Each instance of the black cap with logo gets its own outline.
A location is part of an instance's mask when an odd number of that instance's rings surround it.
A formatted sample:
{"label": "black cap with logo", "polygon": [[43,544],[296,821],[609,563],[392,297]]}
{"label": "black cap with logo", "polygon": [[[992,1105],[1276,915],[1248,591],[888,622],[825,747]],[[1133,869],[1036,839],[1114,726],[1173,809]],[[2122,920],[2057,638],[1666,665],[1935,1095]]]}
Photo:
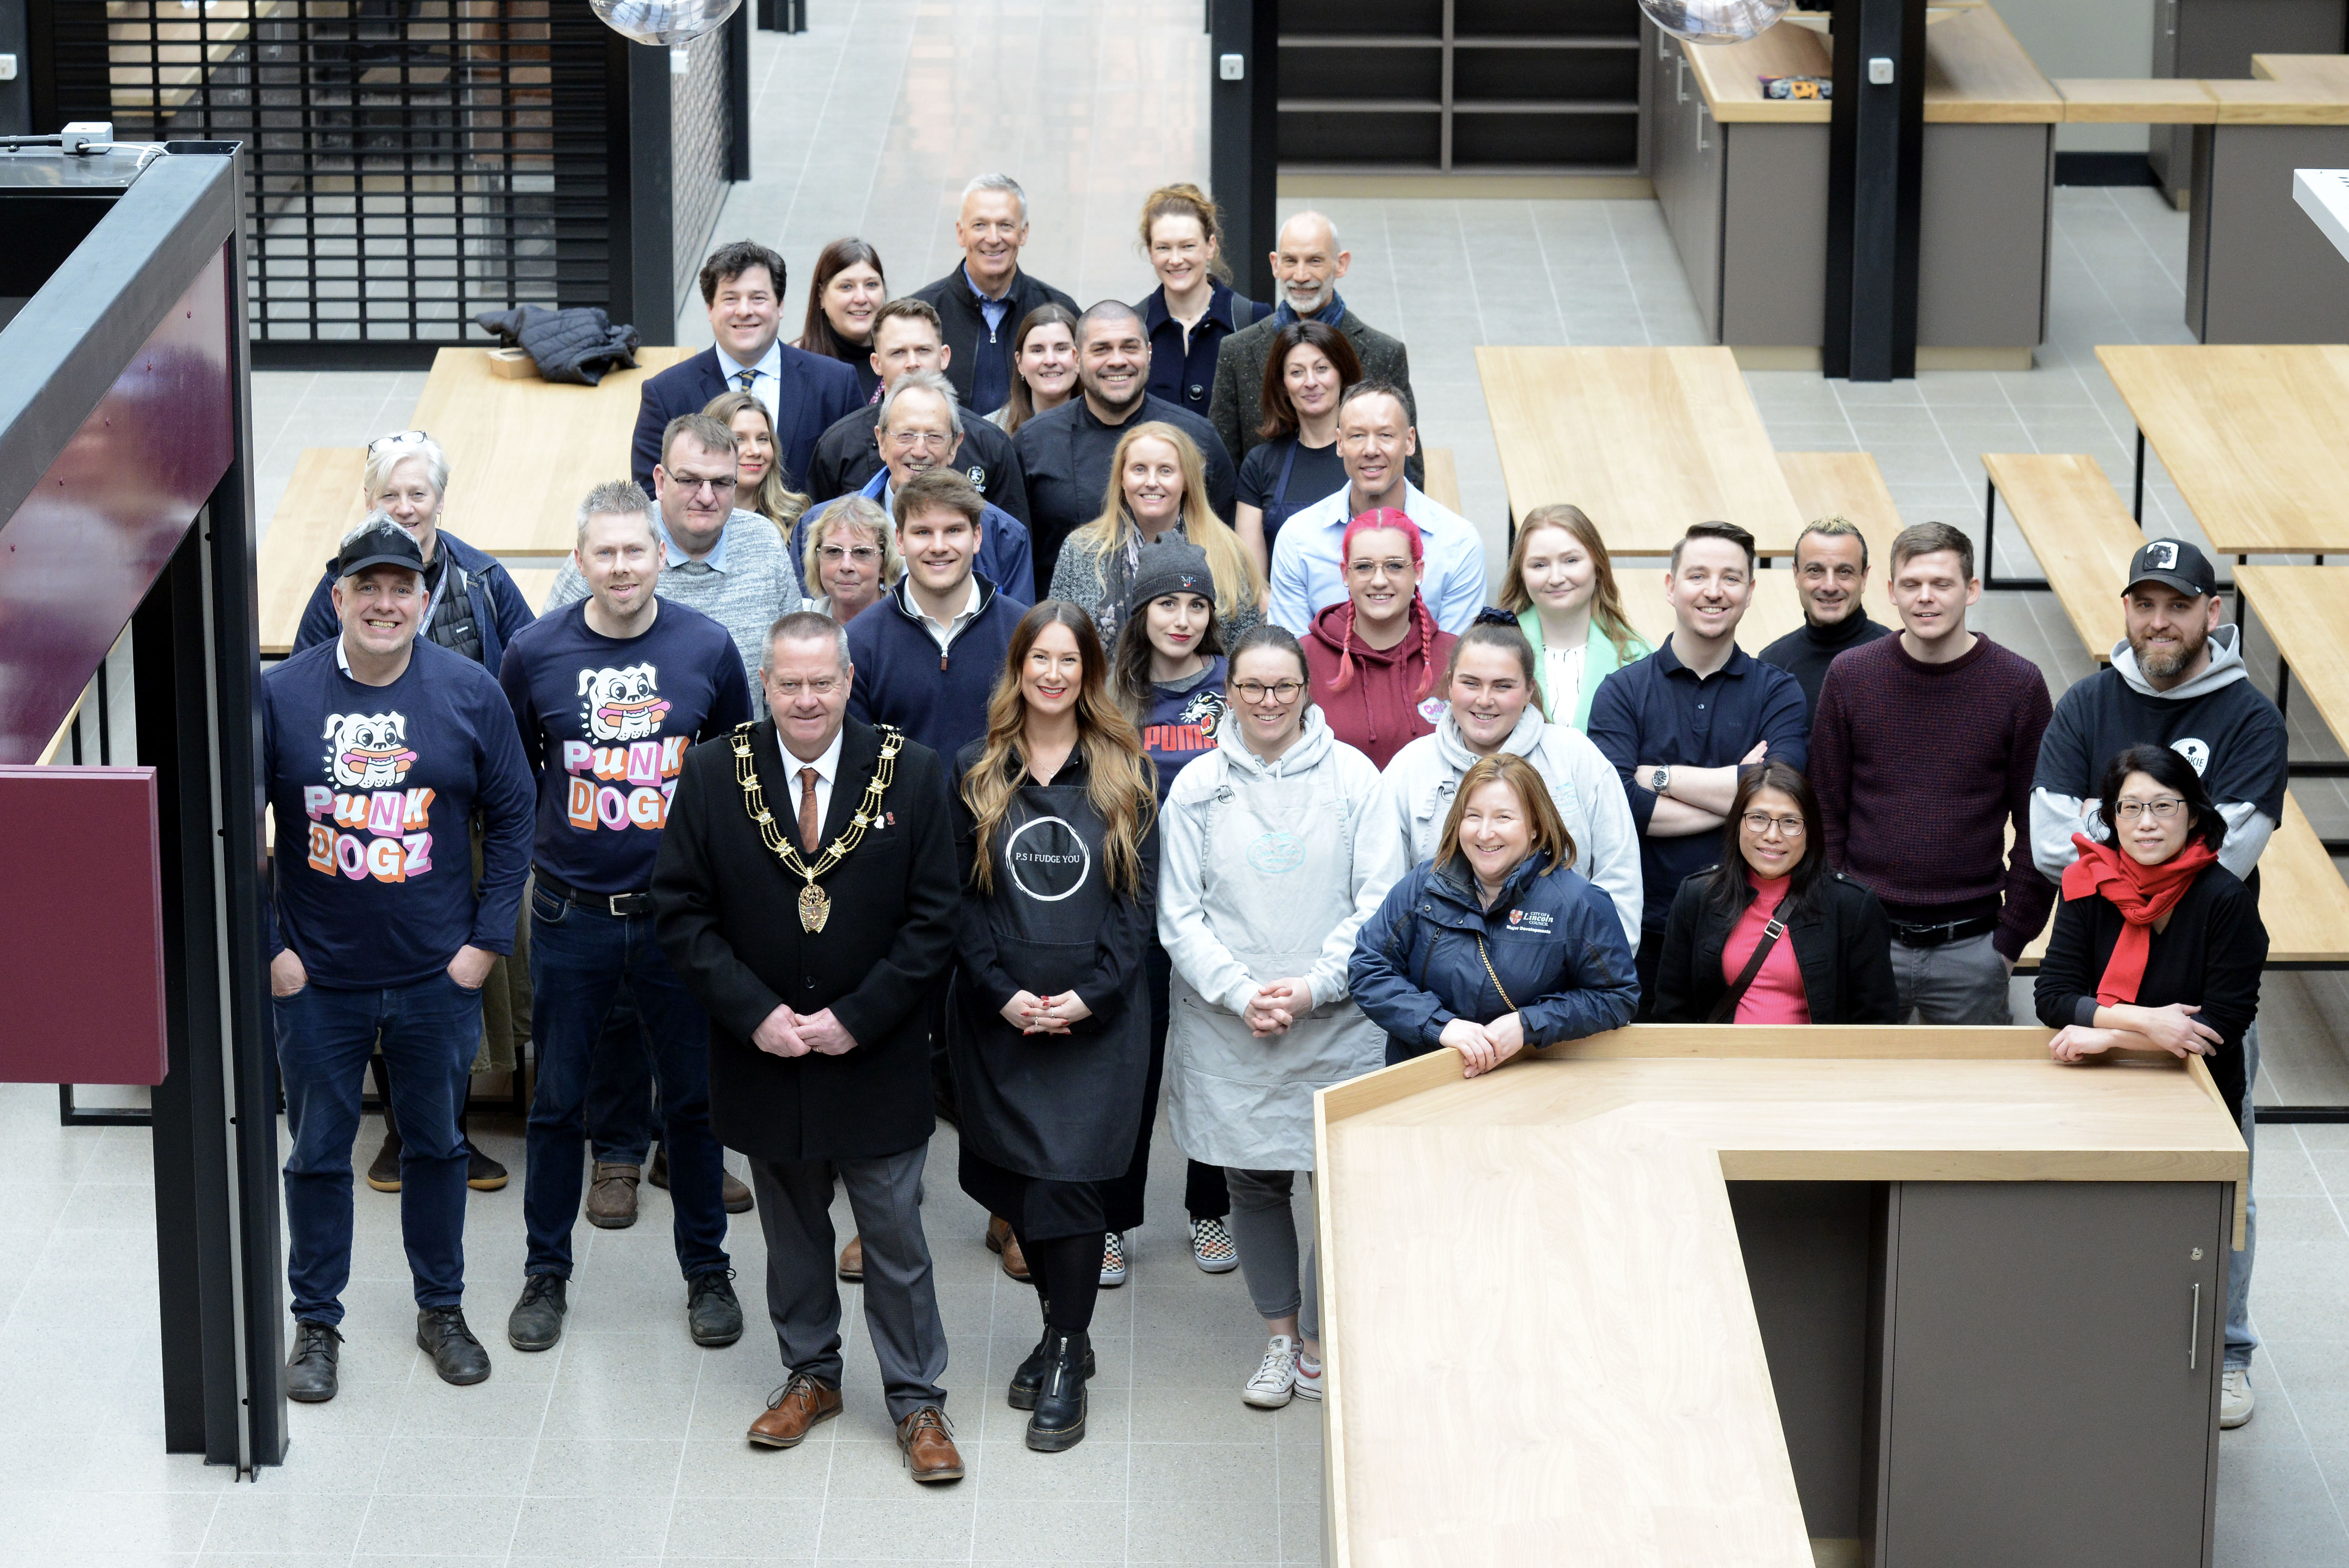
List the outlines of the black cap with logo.
{"label": "black cap with logo", "polygon": [[2146,543],[2134,554],[2125,592],[2144,582],[2157,582],[2190,596],[2200,597],[2215,593],[2218,587],[2215,571],[2208,557],[2192,543],[2178,539],[2156,539]]}
{"label": "black cap with logo", "polygon": [[346,579],[376,565],[394,565],[422,574],[425,566],[419,544],[407,531],[387,519],[378,519],[362,526],[345,539],[334,570],[336,579]]}

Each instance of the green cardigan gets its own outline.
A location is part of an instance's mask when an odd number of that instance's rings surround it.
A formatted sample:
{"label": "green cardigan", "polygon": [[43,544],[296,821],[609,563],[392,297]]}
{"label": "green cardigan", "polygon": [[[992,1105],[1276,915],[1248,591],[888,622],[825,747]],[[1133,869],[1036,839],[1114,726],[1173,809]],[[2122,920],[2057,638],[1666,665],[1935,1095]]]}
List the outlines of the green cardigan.
{"label": "green cardigan", "polygon": [[[1649,655],[1653,650],[1634,634],[1627,649],[1620,653],[1592,616],[1586,645],[1586,662],[1576,710],[1571,717],[1572,728],[1586,734],[1592,698],[1601,679],[1628,664]],[[1544,634],[1537,612],[1530,606],[1517,614],[1517,624],[1534,649],[1537,670],[1545,665]],[[1560,721],[1549,692],[1543,690],[1543,717],[1553,723]]]}

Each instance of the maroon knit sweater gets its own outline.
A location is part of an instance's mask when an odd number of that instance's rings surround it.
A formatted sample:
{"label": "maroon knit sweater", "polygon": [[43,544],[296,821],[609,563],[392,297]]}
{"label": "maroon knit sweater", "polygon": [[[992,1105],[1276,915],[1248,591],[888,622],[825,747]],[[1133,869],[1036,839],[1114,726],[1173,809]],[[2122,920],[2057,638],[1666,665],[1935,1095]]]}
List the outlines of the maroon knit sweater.
{"label": "maroon knit sweater", "polygon": [[1980,635],[1971,651],[1947,665],[1923,665],[1908,655],[1896,634],[1837,655],[1822,686],[1810,746],[1810,779],[1822,810],[1827,861],[1871,889],[1899,918],[1930,919],[1933,909],[2003,901],[1992,945],[2007,958],[2016,959],[2045,923],[2055,889],[2033,866],[2030,851],[2030,799],[2042,735],[2053,713],[2044,676],[2033,662]]}

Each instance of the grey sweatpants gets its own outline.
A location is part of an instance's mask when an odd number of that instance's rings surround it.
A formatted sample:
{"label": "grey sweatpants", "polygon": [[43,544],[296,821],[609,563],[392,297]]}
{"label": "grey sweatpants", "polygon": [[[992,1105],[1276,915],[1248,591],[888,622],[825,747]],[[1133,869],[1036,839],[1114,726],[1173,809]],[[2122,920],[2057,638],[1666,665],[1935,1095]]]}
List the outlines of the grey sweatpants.
{"label": "grey sweatpants", "polygon": [[1298,1315],[1302,1336],[1319,1342],[1318,1282],[1313,1253],[1309,1244],[1304,1253],[1300,1281],[1299,1242],[1291,1207],[1295,1171],[1226,1168],[1231,1203],[1229,1228],[1253,1303],[1260,1315],[1270,1321]]}
{"label": "grey sweatpants", "polygon": [[804,1372],[836,1388],[842,1380],[841,1301],[835,1276],[835,1235],[830,1214],[835,1176],[845,1188],[864,1253],[864,1305],[893,1423],[926,1406],[944,1406],[947,1347],[936,1297],[931,1259],[921,1221],[922,1177],[927,1145],[888,1157],[835,1161],[750,1160],[752,1185],[768,1250],[768,1305],[786,1372]]}

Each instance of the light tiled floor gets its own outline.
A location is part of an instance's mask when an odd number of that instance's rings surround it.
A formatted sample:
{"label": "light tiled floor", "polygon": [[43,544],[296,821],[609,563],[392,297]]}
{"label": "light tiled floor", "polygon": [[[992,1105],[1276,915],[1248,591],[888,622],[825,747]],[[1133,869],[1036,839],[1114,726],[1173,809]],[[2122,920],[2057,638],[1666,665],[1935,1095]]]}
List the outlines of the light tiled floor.
{"label": "light tiled floor", "polygon": [[[948,1380],[972,1478],[947,1493],[920,1493],[897,1472],[854,1299],[846,1328],[851,1413],[788,1455],[748,1451],[738,1434],[775,1379],[773,1353],[759,1331],[723,1353],[688,1346],[657,1192],[635,1231],[579,1233],[585,1251],[570,1338],[559,1353],[523,1358],[499,1341],[522,1255],[518,1188],[474,1200],[469,1222],[476,1320],[498,1364],[485,1388],[445,1389],[413,1352],[393,1202],[365,1191],[343,1398],[294,1412],[290,1463],[251,1488],[160,1451],[150,1196],[141,1134],[57,1129],[48,1090],[0,1088],[0,1144],[23,1153],[33,1184],[0,1222],[0,1315],[23,1343],[107,1341],[98,1373],[36,1354],[0,1369],[0,1568],[61,1562],[594,1563],[963,1561],[1313,1561],[1318,1553],[1318,1412],[1251,1413],[1236,1395],[1261,1341],[1239,1279],[1201,1276],[1183,1254],[1177,1162],[1162,1130],[1151,1225],[1138,1234],[1134,1283],[1104,1297],[1093,1435],[1068,1456],[1027,1454],[999,1387],[1032,1333],[1033,1305],[978,1246],[979,1214],[953,1187],[953,1134],[934,1145],[929,1215],[955,1360]],[[1035,226],[1026,264],[1083,299],[1140,296],[1151,284],[1130,225],[1146,190],[1206,167],[1205,45],[1195,5],[1084,0],[838,0],[800,37],[754,35],[755,179],[734,191],[718,231],[776,244],[799,271],[829,238],[855,232],[877,244],[901,292],[948,270],[956,193],[973,172],[1004,167],[1028,185]],[[1355,257],[1343,290],[1366,318],[1410,343],[1424,438],[1458,453],[1464,506],[1499,546],[1506,506],[1472,350],[1479,343],[1683,344],[1702,335],[1676,253],[1650,201],[1323,201]],[[1934,373],[1883,387],[1786,372],[1747,377],[1774,440],[1783,449],[1868,449],[1907,518],[1981,525],[1982,450],[2086,451],[2126,488],[2133,425],[2092,355],[2097,343],[2189,341],[2181,321],[2186,221],[2146,190],[2058,190],[2050,339],[2029,373]],[[2349,1128],[2269,1124],[2261,1134],[2258,1418],[2221,1442],[2218,1562],[2231,1568],[2349,1562]],[[267,517],[302,446],[352,445],[407,423],[421,376],[277,373],[254,377],[260,512]],[[2263,992],[2263,1102],[2349,1103],[2349,987],[2339,975],[2274,974]],[[2048,595],[1989,594],[1977,624],[2039,662],[2058,693],[2092,666]],[[2148,529],[2194,538],[2195,525],[2155,462],[2147,480]],[[2294,786],[2323,833],[2349,834],[2349,794],[2327,780]],[[2295,756],[2342,755],[2302,702],[2293,710]],[[759,1308],[756,1225],[733,1230],[747,1304]],[[2001,530],[1999,573],[2033,572],[2013,531]],[[491,1128],[487,1144],[519,1171],[517,1130]],[[688,301],[687,340],[707,334]]]}

